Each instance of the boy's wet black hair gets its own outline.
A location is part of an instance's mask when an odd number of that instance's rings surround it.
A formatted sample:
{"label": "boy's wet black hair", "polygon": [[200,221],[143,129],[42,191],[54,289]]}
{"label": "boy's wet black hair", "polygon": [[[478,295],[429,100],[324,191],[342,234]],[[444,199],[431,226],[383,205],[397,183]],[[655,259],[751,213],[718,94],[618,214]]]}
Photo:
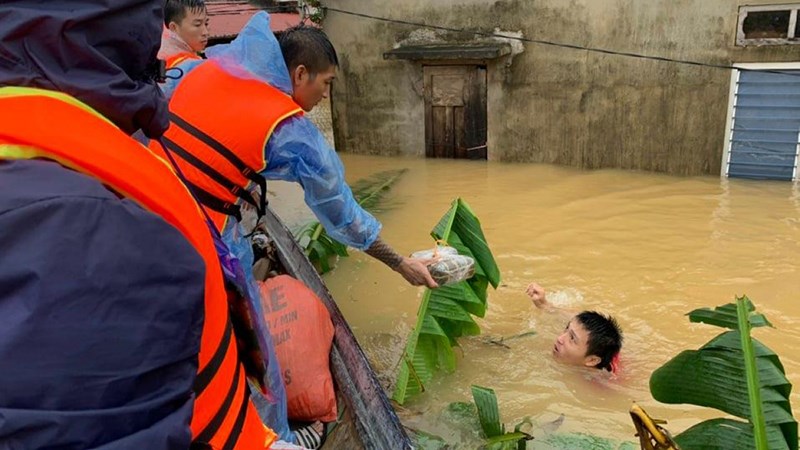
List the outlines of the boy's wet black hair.
{"label": "boy's wet black hair", "polygon": [[604,315],[594,311],[583,311],[575,317],[586,330],[589,333],[586,356],[596,355],[602,359],[595,367],[600,369],[611,370],[611,363],[615,355],[617,355],[621,349],[623,341],[623,336],[619,325],[613,317]]}
{"label": "boy's wet black hair", "polygon": [[197,12],[201,12],[206,10],[206,5],[204,0],[166,0],[164,7],[164,23],[166,27],[172,22],[180,23],[185,18],[188,11]]}
{"label": "boy's wet black hair", "polygon": [[338,57],[335,49],[325,33],[319,28],[301,24],[276,33],[286,65],[290,72],[300,65],[304,65],[312,77],[321,72],[328,70],[331,66],[338,67]]}

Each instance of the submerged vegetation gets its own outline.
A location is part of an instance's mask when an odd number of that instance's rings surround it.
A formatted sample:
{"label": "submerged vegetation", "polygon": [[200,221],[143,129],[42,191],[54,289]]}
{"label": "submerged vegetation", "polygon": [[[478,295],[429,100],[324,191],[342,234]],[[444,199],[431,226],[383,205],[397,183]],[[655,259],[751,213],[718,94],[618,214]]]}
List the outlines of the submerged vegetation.
{"label": "submerged vegetation", "polygon": [[474,385],[471,388],[474,402],[476,406],[481,428],[486,439],[486,446],[487,450],[525,450],[527,441],[533,439],[531,435],[522,431],[523,426],[531,426],[530,418],[526,417],[520,423],[516,424],[513,432],[507,432],[504,425],[501,420],[496,395],[492,389]]}
{"label": "submerged vegetation", "polygon": [[[524,417],[515,424],[513,430],[507,429],[501,419],[497,398],[493,390],[488,388],[471,385],[472,402],[451,402],[437,417],[428,413],[428,425],[449,438],[449,442],[443,437],[413,428],[408,428],[416,447],[422,450],[469,449],[496,450],[517,450],[530,449],[557,450],[635,450],[639,448],[633,441],[620,441],[593,435],[585,432],[560,431],[566,417],[562,414],[552,421],[535,421],[528,417]],[[401,416],[407,410],[401,409]],[[532,411],[535,415],[541,411]]]}
{"label": "submerged vegetation", "polygon": [[[338,257],[348,257],[347,247],[329,236],[321,223],[315,220],[311,220],[293,230],[293,234],[308,258],[321,274],[331,271],[334,266],[330,263]],[[352,184],[351,189],[358,204],[366,210],[372,213],[380,212],[392,206],[386,199],[386,195],[394,184],[400,179],[407,169],[395,169],[380,172],[369,177],[358,181]]]}

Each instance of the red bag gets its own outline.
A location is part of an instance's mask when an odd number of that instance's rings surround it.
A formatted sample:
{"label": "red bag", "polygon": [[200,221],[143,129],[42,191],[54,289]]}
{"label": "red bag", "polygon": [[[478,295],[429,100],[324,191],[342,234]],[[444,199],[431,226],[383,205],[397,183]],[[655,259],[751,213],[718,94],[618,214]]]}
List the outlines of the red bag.
{"label": "red bag", "polygon": [[329,313],[324,305],[311,290],[301,282],[287,275],[281,275],[259,283],[261,301],[283,375],[287,395],[288,417],[294,420],[331,422],[337,418],[336,398],[329,363],[329,358],[334,332]]}

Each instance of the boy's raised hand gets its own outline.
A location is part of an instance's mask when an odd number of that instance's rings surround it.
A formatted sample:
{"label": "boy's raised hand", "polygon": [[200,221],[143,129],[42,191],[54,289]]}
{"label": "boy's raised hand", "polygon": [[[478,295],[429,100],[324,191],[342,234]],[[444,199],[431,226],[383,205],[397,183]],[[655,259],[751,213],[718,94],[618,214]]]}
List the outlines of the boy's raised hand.
{"label": "boy's raised hand", "polygon": [[535,282],[530,283],[526,289],[527,294],[531,299],[534,305],[538,308],[543,308],[549,305],[546,299],[545,289]]}

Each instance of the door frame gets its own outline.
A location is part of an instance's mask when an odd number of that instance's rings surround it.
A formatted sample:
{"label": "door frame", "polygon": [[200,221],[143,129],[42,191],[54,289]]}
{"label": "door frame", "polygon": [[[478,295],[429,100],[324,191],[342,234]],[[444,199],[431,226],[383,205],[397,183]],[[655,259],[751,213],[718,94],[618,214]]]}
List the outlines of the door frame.
{"label": "door frame", "polygon": [[[468,60],[461,61],[425,61],[420,66],[423,80],[423,108],[425,157],[430,159],[429,151],[434,132],[433,127],[433,105],[427,102],[433,100],[433,78],[427,75],[426,68],[445,67],[454,67],[463,68],[465,74],[481,73],[483,78],[480,84],[482,91],[471,95],[465,89],[470,89],[472,76],[468,76],[464,78],[465,85],[464,98],[465,127],[463,131],[464,149],[467,153],[467,157],[463,158],[454,157],[451,159],[474,159],[469,157],[469,150],[483,149],[483,157],[474,160],[488,160],[488,113],[489,67],[486,61]],[[470,135],[466,123],[475,118],[469,116],[470,106],[474,105],[475,97],[479,98],[478,102],[482,108],[480,119],[483,123],[483,143],[478,147],[470,147],[471,143],[469,141]],[[454,143],[459,142],[459,136],[454,136]],[[457,129],[454,124],[453,131]]]}

